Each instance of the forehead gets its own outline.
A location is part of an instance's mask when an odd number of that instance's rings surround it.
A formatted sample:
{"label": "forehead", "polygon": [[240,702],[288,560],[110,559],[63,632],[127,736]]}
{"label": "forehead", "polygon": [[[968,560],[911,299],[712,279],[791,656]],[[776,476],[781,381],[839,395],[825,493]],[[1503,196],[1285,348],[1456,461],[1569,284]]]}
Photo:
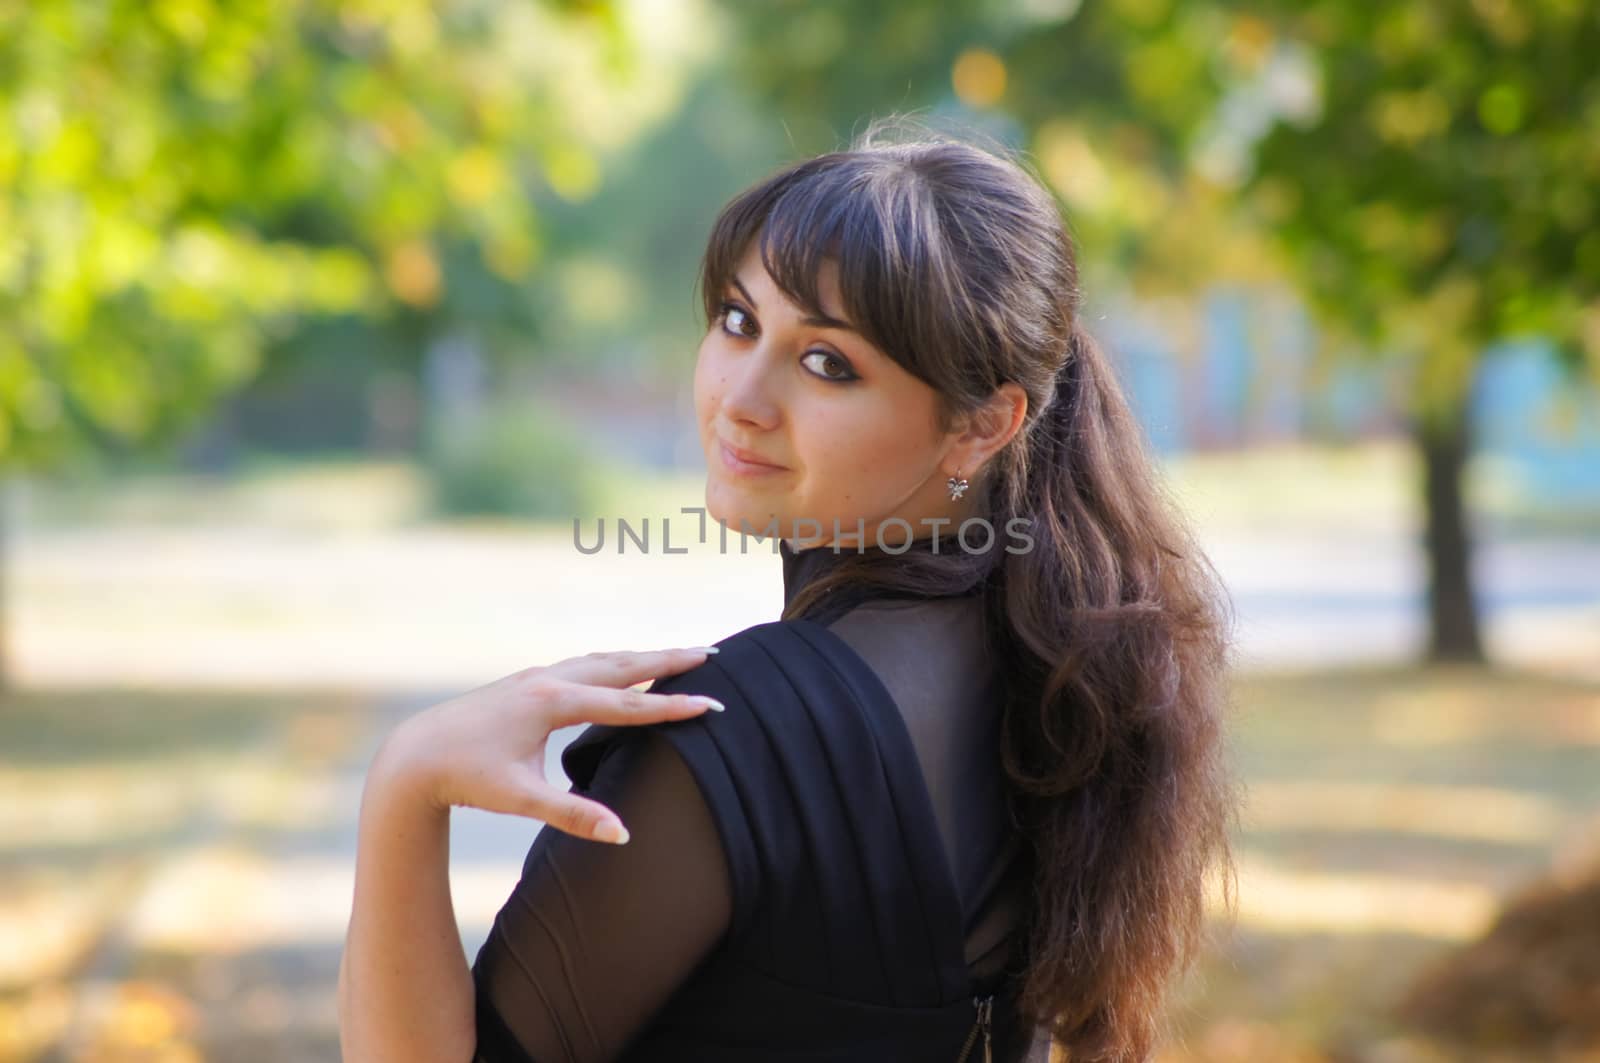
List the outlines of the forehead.
{"label": "forehead", "polygon": [[[766,269],[761,258],[758,240],[752,240],[742,255],[733,274],[754,293],[758,291],[770,293],[794,306],[793,302],[780,290]],[[841,301],[838,283],[838,264],[833,258],[823,258],[818,268],[817,279],[817,291],[824,313],[834,316],[839,316]]]}

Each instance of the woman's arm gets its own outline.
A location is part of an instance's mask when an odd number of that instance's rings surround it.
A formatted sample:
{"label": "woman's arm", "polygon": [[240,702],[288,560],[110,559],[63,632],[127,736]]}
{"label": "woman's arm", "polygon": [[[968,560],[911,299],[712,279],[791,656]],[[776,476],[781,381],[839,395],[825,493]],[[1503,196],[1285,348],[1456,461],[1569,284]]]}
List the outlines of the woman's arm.
{"label": "woman's arm", "polygon": [[474,990],[455,920],[448,879],[448,814],[455,804],[540,819],[562,831],[603,840],[622,823],[604,805],[552,787],[543,776],[544,749],[551,730],[585,721],[638,724],[696,716],[708,707],[704,699],[615,689],[690,667],[706,659],[706,649],[593,655],[515,674],[413,716],[388,736],[369,770],[362,797],[353,906],[340,972],[338,995],[342,1057],[346,1062],[471,1061],[475,1047]]}
{"label": "woman's arm", "polygon": [[370,768],[361,800],[353,907],[339,974],[338,992],[342,1059],[349,1063],[369,1060],[471,1063],[475,1043],[473,986],[454,913],[448,877],[449,809],[431,806],[396,760],[395,750],[386,743]]}
{"label": "woman's arm", "polygon": [[616,810],[630,826],[632,840],[625,846],[596,845],[560,832],[541,831],[529,849],[520,881],[497,916],[474,965],[479,1027],[478,1051],[484,1063],[601,1063],[624,1054],[726,935],[732,919],[732,886],[719,829],[692,770],[661,728],[617,730],[582,792]]}

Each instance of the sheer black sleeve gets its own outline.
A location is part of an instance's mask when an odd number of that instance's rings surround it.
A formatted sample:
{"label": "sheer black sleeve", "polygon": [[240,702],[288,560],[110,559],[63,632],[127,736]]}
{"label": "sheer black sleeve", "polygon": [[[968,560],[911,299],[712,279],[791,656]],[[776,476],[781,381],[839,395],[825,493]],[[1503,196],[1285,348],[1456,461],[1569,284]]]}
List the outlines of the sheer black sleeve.
{"label": "sheer black sleeve", "polygon": [[612,742],[583,793],[614,809],[631,832],[623,846],[581,840],[548,827],[540,831],[526,856],[522,877],[498,915],[473,967],[477,998],[478,1048],[473,1063],[571,1063],[614,1059],[727,934],[733,901],[728,867],[715,822],[698,785],[678,750],[651,727],[631,728]]}

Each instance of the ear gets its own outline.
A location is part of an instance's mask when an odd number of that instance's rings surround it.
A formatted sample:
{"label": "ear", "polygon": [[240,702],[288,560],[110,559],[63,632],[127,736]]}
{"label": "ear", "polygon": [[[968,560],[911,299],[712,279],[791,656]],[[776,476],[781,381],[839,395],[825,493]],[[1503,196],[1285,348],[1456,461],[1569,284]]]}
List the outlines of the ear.
{"label": "ear", "polygon": [[1021,428],[1028,410],[1027,394],[1018,383],[1007,381],[999,386],[980,408],[963,416],[956,428],[952,444],[943,464],[948,475],[960,475],[971,478],[996,452],[1004,448]]}

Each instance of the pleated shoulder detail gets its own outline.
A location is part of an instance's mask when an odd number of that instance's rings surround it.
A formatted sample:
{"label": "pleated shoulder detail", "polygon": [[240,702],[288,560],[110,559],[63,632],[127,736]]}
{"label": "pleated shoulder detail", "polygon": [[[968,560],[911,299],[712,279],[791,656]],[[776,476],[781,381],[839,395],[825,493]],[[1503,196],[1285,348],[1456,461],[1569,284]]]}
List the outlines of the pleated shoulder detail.
{"label": "pleated shoulder detail", "polygon": [[[865,1004],[912,1009],[938,1009],[970,999],[973,984],[962,954],[962,910],[930,799],[904,719],[877,675],[847,643],[818,622],[797,619],[756,625],[717,643],[721,652],[688,672],[655,681],[651,692],[708,694],[724,702],[727,711],[651,726],[667,737],[688,765],[712,810],[727,858],[733,893],[733,919],[724,951],[787,985]],[[562,766],[580,789],[624,728],[596,724],[563,751]]]}

